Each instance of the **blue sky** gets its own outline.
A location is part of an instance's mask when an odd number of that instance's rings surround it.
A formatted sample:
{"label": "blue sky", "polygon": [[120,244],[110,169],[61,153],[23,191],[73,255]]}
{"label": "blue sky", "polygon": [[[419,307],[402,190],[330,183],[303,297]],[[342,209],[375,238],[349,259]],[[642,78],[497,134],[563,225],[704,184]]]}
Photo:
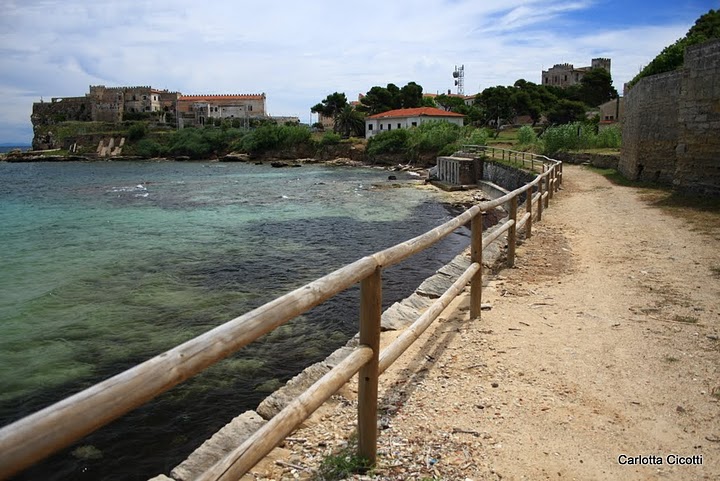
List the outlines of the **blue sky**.
{"label": "blue sky", "polygon": [[720,7],[720,0],[597,1],[593,0],[366,0],[362,2],[337,0],[275,1],[217,0],[62,0],[1,0],[0,35],[0,142],[30,143],[32,133],[30,118],[32,103],[43,98],[85,95],[89,85],[146,85],[190,94],[213,93],[266,93],[268,114],[298,116],[304,122],[310,121],[310,107],[334,91],[345,92],[350,100],[376,85],[418,83],[428,92],[442,92],[454,87],[452,75],[455,65],[465,65],[465,94],[474,94],[492,85],[511,85],[520,78],[539,83],[542,70],[563,62],[585,67],[593,57],[611,57],[613,82],[618,90],[667,45],[682,37],[701,14]]}

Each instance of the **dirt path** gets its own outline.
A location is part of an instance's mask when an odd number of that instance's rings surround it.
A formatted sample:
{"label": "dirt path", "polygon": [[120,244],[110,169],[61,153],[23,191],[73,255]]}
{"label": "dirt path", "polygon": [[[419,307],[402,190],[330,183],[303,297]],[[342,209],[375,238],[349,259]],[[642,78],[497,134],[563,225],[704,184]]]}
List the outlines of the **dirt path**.
{"label": "dirt path", "polygon": [[[431,329],[383,376],[381,390],[383,415],[378,468],[373,476],[358,476],[354,479],[543,480],[677,480],[720,479],[720,244],[720,234],[689,231],[687,223],[643,202],[636,189],[617,186],[581,167],[567,166],[565,186],[534,230],[533,238],[518,249],[517,268],[503,270],[490,281],[483,298],[493,306],[478,320],[468,321],[468,297],[460,297]],[[355,413],[351,402],[336,396],[336,403],[328,406],[280,452],[288,464],[315,469],[326,454],[335,452],[352,430]],[[254,479],[306,479],[309,471],[291,468],[275,469],[259,466]],[[672,465],[672,455],[688,463],[695,465]],[[622,464],[639,458],[650,464]],[[344,390],[352,398],[353,385]]]}

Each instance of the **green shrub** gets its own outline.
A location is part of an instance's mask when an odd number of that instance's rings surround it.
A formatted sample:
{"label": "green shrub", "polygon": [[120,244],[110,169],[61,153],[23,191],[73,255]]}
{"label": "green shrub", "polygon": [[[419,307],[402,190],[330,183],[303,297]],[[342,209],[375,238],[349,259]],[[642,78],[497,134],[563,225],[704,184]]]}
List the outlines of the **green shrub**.
{"label": "green shrub", "polygon": [[487,129],[483,128],[471,128],[468,132],[467,130],[462,142],[463,144],[470,145],[487,145],[490,134]]}
{"label": "green shrub", "polygon": [[575,123],[556,126],[548,128],[542,136],[542,152],[546,155],[553,155],[561,151],[568,151],[592,148],[619,148],[621,144],[621,129],[619,125],[615,125],[599,129],[596,133],[596,126],[588,123],[575,122]]}
{"label": "green shrub", "polygon": [[138,122],[131,125],[128,130],[128,140],[133,142],[142,139],[146,135],[147,131],[147,125],[142,122]]}
{"label": "green shrub", "polygon": [[536,136],[535,132],[531,127],[527,126],[522,126],[518,131],[518,141],[520,145],[530,145],[536,140]]}
{"label": "green shrub", "polygon": [[342,138],[339,134],[329,131],[324,133],[320,141],[320,145],[334,145],[339,144]]}
{"label": "green shrub", "polygon": [[385,154],[404,153],[406,149],[406,145],[409,135],[409,131],[406,129],[396,129],[398,130],[385,131],[375,135],[369,139],[367,146],[367,152],[370,157],[374,157],[381,154]]}
{"label": "green shrub", "polygon": [[430,121],[422,124],[418,127],[410,130],[407,142],[406,150],[408,155],[412,158],[416,158],[419,154],[424,153],[439,152],[448,148],[448,145],[456,143],[460,137],[462,132],[462,127],[445,121]]}
{"label": "green shrub", "polygon": [[164,149],[162,145],[158,142],[154,140],[145,138],[140,140],[136,145],[134,149],[136,154],[140,156],[145,158],[158,157],[164,155]]}
{"label": "green shrub", "polygon": [[258,154],[270,150],[282,148],[291,148],[298,145],[309,144],[312,136],[310,130],[306,126],[296,125],[287,125],[279,126],[275,124],[264,124],[246,134],[236,146],[238,150],[253,154]]}
{"label": "green shrub", "polygon": [[620,148],[622,142],[621,127],[619,124],[616,124],[605,127],[601,127],[594,139],[594,148]]}

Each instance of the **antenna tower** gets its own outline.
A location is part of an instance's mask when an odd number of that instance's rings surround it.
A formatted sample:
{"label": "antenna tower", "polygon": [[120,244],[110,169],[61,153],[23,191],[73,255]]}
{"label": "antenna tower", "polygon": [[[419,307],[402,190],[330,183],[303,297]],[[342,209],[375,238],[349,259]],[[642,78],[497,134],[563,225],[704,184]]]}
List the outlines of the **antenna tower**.
{"label": "antenna tower", "polygon": [[457,89],[457,95],[464,95],[464,65],[462,65],[458,68],[456,65],[453,74],[454,82]]}

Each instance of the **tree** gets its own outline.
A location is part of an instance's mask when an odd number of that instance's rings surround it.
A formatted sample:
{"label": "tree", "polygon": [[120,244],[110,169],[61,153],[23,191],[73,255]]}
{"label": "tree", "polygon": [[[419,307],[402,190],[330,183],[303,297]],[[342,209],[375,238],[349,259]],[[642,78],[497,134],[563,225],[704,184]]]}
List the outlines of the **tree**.
{"label": "tree", "polygon": [[311,112],[320,114],[326,117],[334,119],[337,114],[348,105],[346,95],[343,93],[334,92],[326,97],[325,99],[311,108]]}
{"label": "tree", "polygon": [[334,124],[334,131],[339,133],[346,138],[352,136],[361,137],[364,135],[365,125],[364,115],[350,105],[346,105],[335,117]]}
{"label": "tree", "polygon": [[360,104],[358,110],[368,115],[372,115],[395,109],[420,107],[424,105],[424,100],[422,94],[423,88],[415,82],[410,82],[400,89],[395,84],[389,83],[386,87],[374,86],[360,100]]}
{"label": "tree", "polygon": [[373,86],[360,100],[360,104],[357,109],[369,115],[372,115],[399,108],[400,102],[398,98],[399,90],[394,84],[388,84],[388,87]]}
{"label": "tree", "polygon": [[486,123],[493,121],[497,122],[498,128],[503,120],[507,120],[514,116],[512,99],[513,89],[503,86],[497,86],[485,89],[476,97],[476,103],[486,112]]}
{"label": "tree", "polygon": [[581,80],[580,91],[580,100],[590,107],[596,107],[618,96],[617,90],[612,85],[612,80],[610,72],[601,68],[596,68],[585,74]]}
{"label": "tree", "polygon": [[414,108],[422,106],[423,98],[423,87],[414,82],[410,82],[400,89],[400,94],[401,108]]}
{"label": "tree", "polygon": [[435,102],[438,107],[444,110],[460,113],[461,108],[465,106],[465,102],[462,97],[446,95],[447,94],[440,94],[435,97]]}
{"label": "tree", "polygon": [[564,99],[560,99],[557,103],[547,114],[548,121],[552,124],[564,124],[584,120],[586,110],[585,105],[581,102]]}

